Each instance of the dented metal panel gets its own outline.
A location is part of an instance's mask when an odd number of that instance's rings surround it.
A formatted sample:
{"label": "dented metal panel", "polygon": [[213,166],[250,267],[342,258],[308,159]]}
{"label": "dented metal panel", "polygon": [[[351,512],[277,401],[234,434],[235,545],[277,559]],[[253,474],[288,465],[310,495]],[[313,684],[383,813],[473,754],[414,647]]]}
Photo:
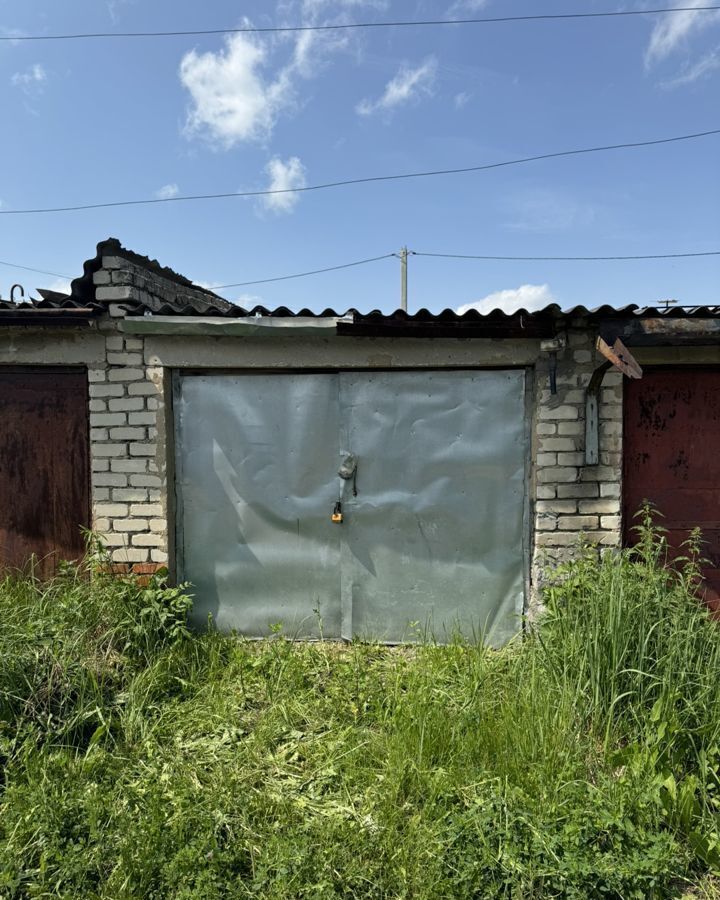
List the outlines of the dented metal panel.
{"label": "dented metal panel", "polygon": [[197,623],[203,623],[210,612],[219,626],[257,637],[268,633],[273,623],[282,622],[284,633],[305,637],[336,637],[365,637],[394,642],[415,638],[418,628],[444,642],[458,632],[501,644],[519,629],[524,597],[527,436],[524,371],[424,371],[371,373],[190,375],[178,377],[176,395],[178,530],[181,575],[195,583]]}
{"label": "dented metal panel", "polygon": [[336,377],[329,375],[190,375],[181,378],[176,398],[178,523],[183,577],[194,582],[196,624],[203,625],[210,614],[219,628],[253,636],[269,635],[273,625],[281,622],[286,635],[319,636],[319,617],[326,636],[339,636],[340,532],[329,519],[336,492],[334,475],[338,465],[338,402]]}
{"label": "dented metal panel", "polygon": [[524,598],[523,519],[525,497],[526,435],[524,412],[524,371],[438,372],[347,373],[341,376],[340,408],[345,412],[344,441],[357,458],[357,497],[350,496],[345,505],[347,539],[343,545],[343,579],[344,637],[359,636],[394,642],[409,640],[422,633],[445,643],[455,635],[484,636],[492,644],[502,644],[518,631]]}
{"label": "dented metal panel", "polygon": [[23,568],[33,554],[37,557],[36,572],[44,576],[54,573],[59,561],[76,559],[84,554],[84,539],[81,529],[90,525],[89,496],[90,476],[87,390],[87,373],[83,370],[51,369],[6,369],[0,371],[0,556],[0,567]]}
{"label": "dented metal panel", "polygon": [[704,541],[703,554],[708,561],[705,572],[708,583],[708,600],[715,606],[720,598],[720,415],[720,370],[686,368],[646,370],[642,381],[625,382],[623,519],[626,543],[634,543],[635,514],[645,500],[649,500],[663,515],[661,521],[674,552],[679,552],[691,529],[696,526],[702,529]]}

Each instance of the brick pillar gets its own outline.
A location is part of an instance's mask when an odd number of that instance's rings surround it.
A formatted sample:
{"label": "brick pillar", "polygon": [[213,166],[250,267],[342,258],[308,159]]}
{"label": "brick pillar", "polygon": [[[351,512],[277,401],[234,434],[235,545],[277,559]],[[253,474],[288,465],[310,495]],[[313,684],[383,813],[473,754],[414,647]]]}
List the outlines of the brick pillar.
{"label": "brick pillar", "polygon": [[113,562],[127,564],[147,572],[149,562],[159,567],[168,562],[166,491],[165,474],[158,466],[157,423],[163,412],[163,369],[144,366],[143,339],[122,335],[113,331],[106,336],[106,367],[89,372],[92,479],[93,528],[103,539],[111,554]]}
{"label": "brick pillar", "polygon": [[531,613],[537,611],[544,570],[571,558],[578,548],[581,534],[598,546],[618,547],[621,539],[620,500],[622,472],[622,375],[614,369],[606,372],[599,400],[600,464],[595,466],[585,466],[585,392],[593,371],[605,360],[595,351],[593,331],[572,331],[569,336],[569,344],[558,364],[557,383],[558,393],[552,397],[548,387],[547,370],[541,365],[538,370],[537,396],[538,400],[535,431],[535,533],[533,563]]}

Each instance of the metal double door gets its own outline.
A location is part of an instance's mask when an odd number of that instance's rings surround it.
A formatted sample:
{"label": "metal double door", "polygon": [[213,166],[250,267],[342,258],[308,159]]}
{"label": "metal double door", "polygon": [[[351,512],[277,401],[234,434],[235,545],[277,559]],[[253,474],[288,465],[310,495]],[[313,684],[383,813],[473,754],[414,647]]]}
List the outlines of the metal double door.
{"label": "metal double door", "polygon": [[500,645],[519,630],[526,581],[526,504],[527,426],[524,371],[414,371],[275,374],[177,374],[175,386],[177,532],[179,575],[193,584],[195,622],[202,627],[210,615],[218,628],[261,637],[280,627],[290,637],[365,638],[394,643],[425,637],[445,642],[459,635]]}

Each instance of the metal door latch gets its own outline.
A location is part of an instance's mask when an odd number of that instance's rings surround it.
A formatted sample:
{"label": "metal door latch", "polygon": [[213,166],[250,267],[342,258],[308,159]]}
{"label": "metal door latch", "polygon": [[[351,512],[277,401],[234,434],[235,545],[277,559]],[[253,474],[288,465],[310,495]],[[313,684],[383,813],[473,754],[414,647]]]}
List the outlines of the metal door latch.
{"label": "metal door latch", "polygon": [[343,520],[342,503],[339,501],[335,503],[333,512],[331,518],[332,522],[338,524],[342,524]]}
{"label": "metal door latch", "polygon": [[343,461],[338,471],[338,475],[345,481],[352,481],[352,490],[353,496],[357,496],[357,471],[358,463],[357,458],[352,452],[344,455]]}

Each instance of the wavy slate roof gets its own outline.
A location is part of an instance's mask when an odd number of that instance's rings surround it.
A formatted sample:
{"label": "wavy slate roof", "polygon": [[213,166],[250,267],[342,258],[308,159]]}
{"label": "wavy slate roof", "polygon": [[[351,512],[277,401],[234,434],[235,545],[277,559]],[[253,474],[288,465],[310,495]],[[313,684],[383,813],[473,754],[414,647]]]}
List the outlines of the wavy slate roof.
{"label": "wavy slate roof", "polygon": [[286,318],[343,318],[353,320],[338,323],[338,334],[377,335],[487,336],[537,337],[549,335],[569,321],[584,318],[592,321],[623,318],[704,318],[720,316],[720,306],[696,306],[642,307],[636,304],[615,307],[608,304],[593,308],[577,305],[566,310],[554,303],[535,311],[521,309],[509,313],[497,308],[484,314],[472,309],[461,315],[449,307],[436,314],[424,308],[410,314],[400,310],[385,314],[377,309],[367,312],[351,309],[342,312],[329,307],[318,313],[305,309],[295,311],[283,306],[272,309],[259,305],[248,309],[232,303],[154,260],[123,247],[117,239],[110,238],[97,244],[97,254],[83,264],[83,275],[72,281],[70,295],[39,289],[40,299],[23,299],[17,302],[0,299],[0,319],[13,322],[86,321],[105,312],[107,304],[96,300],[93,275],[103,267],[103,257],[118,257],[126,260],[148,275],[162,280],[163,287],[161,299],[153,298],[153,303],[122,301],[129,316],[194,316],[226,318],[263,317]]}

